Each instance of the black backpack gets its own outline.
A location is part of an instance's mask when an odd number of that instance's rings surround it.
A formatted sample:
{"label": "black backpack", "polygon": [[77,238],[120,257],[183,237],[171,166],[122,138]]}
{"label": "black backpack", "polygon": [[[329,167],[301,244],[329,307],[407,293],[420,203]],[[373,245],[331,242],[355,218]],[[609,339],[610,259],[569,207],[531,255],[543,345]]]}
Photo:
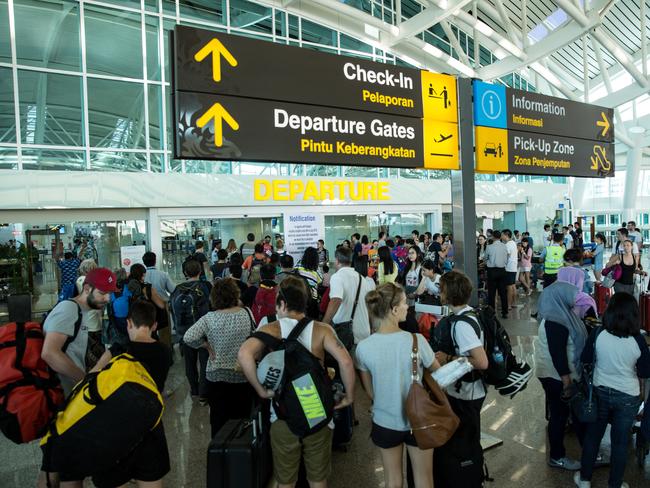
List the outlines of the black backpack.
{"label": "black backpack", "polygon": [[[500,385],[517,365],[508,334],[497,318],[494,309],[488,306],[484,306],[461,314],[444,317],[430,335],[430,342],[432,349],[436,352],[441,351],[449,355],[456,355],[457,343],[455,337],[455,324],[460,321],[470,324],[479,338],[482,330],[484,337],[484,346],[488,359],[488,368],[483,371],[472,371],[460,379],[455,387],[459,388],[460,381],[471,382],[481,379],[488,385]],[[498,358],[498,352],[502,354]],[[472,318],[477,318],[478,322]]]}
{"label": "black backpack", "polygon": [[298,338],[312,319],[307,316],[299,321],[286,339],[279,340],[263,332],[256,332],[252,336],[260,340],[273,350],[284,350],[284,368],[281,383],[273,399],[273,405],[278,418],[285,421],[292,433],[301,439],[317,432],[321,429],[326,427],[333,418],[334,408],[334,399],[331,381],[326,370],[321,364],[320,360],[299,342]]}
{"label": "black backpack", "polygon": [[205,292],[203,282],[199,281],[182,283],[178,285],[171,298],[171,305],[174,316],[174,321],[176,329],[179,334],[183,334],[200,318],[210,310],[209,297]]}

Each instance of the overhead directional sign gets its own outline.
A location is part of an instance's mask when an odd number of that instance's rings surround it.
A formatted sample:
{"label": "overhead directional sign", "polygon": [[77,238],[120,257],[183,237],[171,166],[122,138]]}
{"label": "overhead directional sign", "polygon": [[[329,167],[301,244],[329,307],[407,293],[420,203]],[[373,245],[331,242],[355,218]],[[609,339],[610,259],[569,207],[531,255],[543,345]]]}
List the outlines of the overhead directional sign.
{"label": "overhead directional sign", "polygon": [[508,88],[504,86],[474,81],[474,107],[476,170],[480,172],[493,172],[588,177],[614,176],[614,142],[613,110],[606,108]]}
{"label": "overhead directional sign", "polygon": [[179,91],[230,95],[369,111],[423,118],[428,117],[438,120],[457,123],[456,84],[454,77],[419,70],[317,51],[239,36],[177,25],[174,36],[175,54],[175,89]]}
{"label": "overhead directional sign", "polygon": [[329,164],[339,164],[343,161],[365,166],[418,167],[430,160],[445,158],[449,169],[457,164],[458,155],[457,142],[454,137],[455,124],[445,123],[436,124],[436,134],[426,139],[422,138],[424,121],[416,118],[316,106],[229,96],[180,92],[177,97],[180,108],[176,145],[176,157],[186,159],[213,159],[259,161],[311,162]]}
{"label": "overhead directional sign", "polygon": [[[458,116],[456,79],[451,76],[342,56],[178,25],[173,35],[174,101],[177,133],[174,157],[207,159],[287,161],[356,165],[418,167],[437,169],[457,169],[459,165]],[[384,150],[369,150],[363,154],[336,150],[329,152],[301,146],[309,138],[329,144],[348,143],[364,147],[405,148],[409,156],[396,156],[392,149],[386,159]],[[315,117],[310,127],[301,126],[300,140],[292,139],[296,132],[282,131],[273,124],[276,110],[286,110],[301,117]],[[365,132],[336,133],[340,121],[356,121],[365,124]],[[385,129],[391,126],[410,128],[407,137],[402,137],[400,130]],[[268,143],[265,150],[259,150],[257,142],[264,140]]]}

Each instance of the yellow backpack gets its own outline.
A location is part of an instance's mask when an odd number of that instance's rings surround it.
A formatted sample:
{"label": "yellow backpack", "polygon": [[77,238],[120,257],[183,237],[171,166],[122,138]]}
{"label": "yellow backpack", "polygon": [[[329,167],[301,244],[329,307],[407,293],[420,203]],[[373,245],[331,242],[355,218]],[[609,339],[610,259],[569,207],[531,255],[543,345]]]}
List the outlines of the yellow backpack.
{"label": "yellow backpack", "polygon": [[108,469],[125,456],[142,440],[145,435],[160,424],[164,409],[163,399],[154,381],[143,365],[127,353],[114,357],[102,371],[90,374],[75,386],[62,409],[52,421],[47,433],[41,441],[44,454],[44,464],[47,472],[68,471],[88,476]]}

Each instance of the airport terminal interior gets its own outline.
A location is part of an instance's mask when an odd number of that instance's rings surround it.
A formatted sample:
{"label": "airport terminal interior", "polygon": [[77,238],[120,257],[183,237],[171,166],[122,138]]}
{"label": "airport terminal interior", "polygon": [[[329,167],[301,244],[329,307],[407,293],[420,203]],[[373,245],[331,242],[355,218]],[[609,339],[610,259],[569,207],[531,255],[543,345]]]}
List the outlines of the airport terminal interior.
{"label": "airport terminal interior", "polygon": [[[194,320],[185,328],[174,300],[195,264],[215,290],[232,285],[240,294],[231,309],[250,308],[256,327],[279,319],[284,334],[287,310],[282,287],[305,285],[312,317],[335,327],[344,356],[329,372],[339,399],[355,401],[333,417],[334,444],[300,468],[297,487],[371,488],[650,487],[650,276],[650,138],[650,0],[0,0],[0,429],[0,488],[44,486],[43,470],[61,474],[61,486],[116,486],[238,488],[291,487],[292,460],[266,419],[259,426],[243,408],[232,385],[246,386],[243,340],[219,330],[221,296],[211,297],[213,322]],[[387,287],[399,283],[409,312],[393,325],[432,338],[468,305],[481,311],[490,306],[509,337],[517,367],[527,366],[524,380],[509,368],[507,378],[487,385],[485,401],[459,393],[467,377],[440,390],[461,422],[445,446],[435,447],[426,467],[408,462],[407,452],[421,444],[418,432],[380,425],[381,376],[375,377],[364,352],[398,312],[393,297],[382,319],[364,298]],[[161,423],[147,427],[133,444],[97,448],[97,456],[113,459],[102,472],[128,472],[119,483],[95,478],[98,470],[65,454],[45,456],[38,439],[53,427],[64,440],[62,413],[87,397],[73,393],[63,406],[66,372],[88,373],[105,350],[119,353],[136,342],[115,304],[128,291],[148,289],[130,273],[147,265],[145,253],[154,253],[156,273],[148,298],[168,327],[152,335],[173,352],[165,387],[151,387],[164,406]],[[9,400],[26,369],[14,365],[19,340],[12,298],[26,296],[29,319],[44,326],[46,338],[36,352],[42,372],[64,386],[27,386],[42,409],[38,434],[17,443],[7,432],[9,419],[27,410],[28,394]],[[452,355],[434,348],[436,360],[488,371],[504,362],[484,319],[476,320],[480,334],[466,350],[451,341]],[[237,420],[238,435],[254,436],[237,459],[214,431],[216,414]],[[388,415],[413,421],[404,406],[412,369],[406,364],[380,370],[389,375],[403,368]],[[84,317],[79,328],[48,330],[59,316],[53,310],[77,300]],[[192,323],[214,326],[195,344],[210,351],[207,374],[185,334]],[[598,420],[580,421],[577,403],[579,387],[594,395]],[[83,418],[71,432],[79,450],[91,436],[100,444],[107,428],[84,429]],[[452,280],[463,278],[473,285],[464,302],[451,299]],[[598,351],[594,373],[581,372],[580,355],[590,347]],[[72,332],[71,345],[86,337],[79,365],[62,344]],[[273,403],[280,413],[274,427],[287,423],[282,388]],[[344,396],[345,370],[356,379],[354,399]],[[258,301],[266,289],[273,290],[271,310],[263,313]],[[344,280],[350,264],[363,278],[346,289]],[[308,439],[285,427],[285,435],[307,450]],[[137,470],[145,450],[158,471]],[[337,322],[348,322],[353,345],[347,346]],[[41,397],[49,387],[59,392],[57,406]],[[159,437],[163,423],[169,457],[166,467]],[[569,286],[576,302],[560,314]],[[53,363],[47,333],[60,342]],[[601,337],[586,339],[592,329],[606,332],[608,351]],[[499,391],[510,380],[518,388],[512,396]],[[314,480],[325,468],[331,447],[331,474]],[[301,276],[297,285],[279,279],[280,274]],[[83,410],[89,424],[101,404]],[[137,408],[122,402],[121,415],[131,416]],[[372,378],[376,399],[369,398],[367,378]],[[403,436],[392,446],[379,436]],[[390,458],[406,442],[403,458]],[[145,360],[150,384],[158,383]],[[98,291],[106,302],[92,302]],[[159,450],[143,448],[146,439]]]}

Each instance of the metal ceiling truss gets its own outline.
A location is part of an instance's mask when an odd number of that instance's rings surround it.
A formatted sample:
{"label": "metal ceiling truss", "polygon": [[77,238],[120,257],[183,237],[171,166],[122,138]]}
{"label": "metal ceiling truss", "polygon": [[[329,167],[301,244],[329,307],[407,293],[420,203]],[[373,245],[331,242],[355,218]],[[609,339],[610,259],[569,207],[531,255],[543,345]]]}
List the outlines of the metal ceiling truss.
{"label": "metal ceiling truss", "polygon": [[[615,108],[649,92],[650,86],[646,65],[639,69],[635,64],[640,58],[648,60],[647,39],[641,35],[639,52],[632,54],[612,36],[612,23],[605,26],[602,22],[619,0],[584,0],[585,12],[576,0],[553,0],[554,4],[565,12],[570,20],[549,33],[539,42],[529,45],[528,32],[529,20],[534,23],[554,9],[553,4],[536,5],[529,0],[505,4],[507,0],[423,0],[423,9],[401,23],[401,0],[394,0],[398,20],[397,25],[391,25],[363,11],[336,0],[261,0],[263,4],[283,9],[358,38],[380,50],[387,51],[412,64],[437,71],[479,78],[490,81],[516,72],[549,93],[580,101],[590,97],[583,96],[604,82],[608,95],[597,103]],[[423,41],[418,35],[439,23],[458,59]],[[572,50],[567,52],[569,63],[579,52],[583,67],[581,80],[574,69],[573,74],[560,64],[565,58],[557,56],[558,52],[568,47]],[[627,71],[636,82],[615,92],[612,87],[611,77],[622,70]],[[639,138],[630,139],[617,109],[617,140],[629,147],[639,143]],[[474,38],[474,53],[466,53],[452,28],[452,24]],[[501,59],[487,66],[479,66],[479,46],[485,47]],[[640,1],[639,32],[646,32],[645,0]],[[514,5],[520,6],[519,19],[512,17]],[[600,73],[592,78],[596,65]],[[605,65],[614,61],[618,64],[611,66]],[[643,144],[650,141],[641,138]]]}

